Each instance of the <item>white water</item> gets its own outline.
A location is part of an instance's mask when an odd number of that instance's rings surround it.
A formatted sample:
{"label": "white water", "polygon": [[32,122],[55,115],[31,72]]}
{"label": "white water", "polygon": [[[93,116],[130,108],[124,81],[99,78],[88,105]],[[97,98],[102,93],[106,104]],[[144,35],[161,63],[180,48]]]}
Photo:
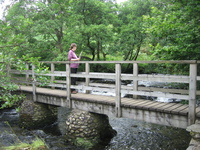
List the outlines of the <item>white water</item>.
{"label": "white water", "polygon": [[[155,82],[143,81],[139,81],[138,84],[139,86],[150,87],[168,88],[168,83],[160,82]],[[173,102],[178,102],[182,101],[180,99],[176,99],[161,97],[148,97],[145,99],[149,99],[150,98],[152,100],[160,102],[164,102],[168,103]],[[115,92],[112,92],[112,90],[108,91],[102,91],[94,90],[90,92],[92,93],[90,94],[98,95],[111,96],[115,96]],[[81,93],[85,93],[85,91],[80,90],[77,92]],[[127,84],[127,86],[133,86],[133,83],[129,83],[131,84]],[[122,94],[121,97],[125,97],[126,95],[127,94]]]}

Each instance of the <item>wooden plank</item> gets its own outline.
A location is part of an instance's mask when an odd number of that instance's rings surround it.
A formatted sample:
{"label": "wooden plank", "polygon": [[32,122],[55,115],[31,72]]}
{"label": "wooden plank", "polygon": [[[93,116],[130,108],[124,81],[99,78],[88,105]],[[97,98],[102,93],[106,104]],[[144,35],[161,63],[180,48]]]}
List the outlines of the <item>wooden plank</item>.
{"label": "wooden plank", "polygon": [[116,117],[121,117],[122,114],[121,109],[121,64],[115,64],[115,75],[116,73],[115,78],[115,95],[116,93],[115,100],[116,105],[115,103],[115,109]]}
{"label": "wooden plank", "polygon": [[148,102],[150,100],[140,100],[138,101],[131,101],[129,102],[129,106],[132,107],[137,108],[141,105]]}
{"label": "wooden plank", "polygon": [[[87,63],[85,65],[85,73],[88,75],[90,71],[90,65],[91,64]],[[90,78],[85,78],[85,85],[88,86],[89,86],[90,82]],[[86,92],[88,95],[90,91],[88,90],[86,90]]]}
{"label": "wooden plank", "polygon": [[148,101],[150,102],[143,103],[138,106],[137,107],[137,108],[142,109],[148,109],[150,104],[154,104],[156,102],[154,101]]}
{"label": "wooden plank", "polygon": [[176,104],[172,106],[164,109],[164,112],[169,113],[171,113],[172,110],[175,110],[179,107],[183,106],[183,104]]}
{"label": "wooden plank", "polygon": [[[133,76],[136,77],[138,76],[138,65],[139,64],[135,63],[133,65]],[[133,87],[132,85],[133,91],[138,91],[138,80],[134,80],[132,81],[133,83]],[[133,98],[137,98],[139,96],[137,95],[133,95]]]}
{"label": "wooden plank", "polygon": [[198,112],[197,114],[196,112],[196,117],[199,118],[200,118],[200,112]]}
{"label": "wooden plank", "polygon": [[188,123],[190,125],[194,123],[195,123],[196,107],[196,88],[197,80],[196,82],[197,78],[197,64],[190,64],[190,73],[189,88],[189,108]]}
{"label": "wooden plank", "polygon": [[200,118],[200,107],[196,107],[196,117]]}
{"label": "wooden plank", "polygon": [[67,95],[66,99],[68,103],[68,106],[71,110],[72,106],[71,93],[71,75],[70,77],[71,72],[70,65],[68,64],[66,64],[66,74],[65,72],[66,76],[66,87],[67,91],[66,89],[66,95]]}
{"label": "wooden plank", "polygon": [[167,93],[172,93],[183,94],[188,95],[189,91],[188,90],[180,89],[169,89],[163,88],[149,87],[138,87],[138,90],[143,91],[157,91]]}
{"label": "wooden plank", "polygon": [[166,105],[164,105],[156,109],[156,111],[164,112],[164,109],[166,109],[175,105],[177,104],[174,103],[166,103]]}
{"label": "wooden plank", "polygon": [[159,102],[156,104],[158,105],[154,105],[149,108],[149,110],[153,111],[157,111],[157,109],[168,104],[169,103]]}
{"label": "wooden plank", "polygon": [[93,102],[104,103],[111,104],[115,104],[115,100],[114,98],[116,97],[106,96],[98,95],[94,95],[82,93],[78,93],[74,95],[72,95],[72,99],[80,99],[92,102],[93,100]]}
{"label": "wooden plank", "polygon": [[132,102],[137,103],[142,101],[144,100],[138,99],[126,98],[122,98],[122,102],[129,102],[127,103]]}
{"label": "wooden plank", "polygon": [[179,114],[179,112],[189,107],[187,106],[189,105],[183,105],[171,111],[171,113],[175,114]]}
{"label": "wooden plank", "polygon": [[154,92],[140,91],[125,90],[122,90],[122,93],[127,94],[139,95],[148,96],[157,97],[172,98],[181,99],[188,100],[189,98],[189,96],[187,95],[173,94],[168,93]]}
{"label": "wooden plank", "polygon": [[196,107],[196,113],[200,113],[200,107],[198,107],[200,106]]}
{"label": "wooden plank", "polygon": [[140,100],[130,99],[124,99],[123,97],[122,102],[122,106],[134,108],[136,108],[137,104],[144,102],[145,101]]}
{"label": "wooden plank", "polygon": [[188,115],[189,109],[189,107],[186,108],[180,111],[179,112],[180,115]]}
{"label": "wooden plank", "polygon": [[160,104],[165,105],[163,103],[154,101],[154,103],[148,105],[147,109],[152,111],[155,110],[155,106],[157,109],[158,105],[162,105]]}
{"label": "wooden plank", "polygon": [[132,79],[136,80],[149,81],[164,82],[174,82],[185,83],[189,83],[189,78],[188,76],[178,75],[174,76],[176,75],[153,75],[145,74],[141,74],[137,76],[135,76],[128,74],[130,75],[126,74],[122,74],[122,80],[134,80]]}
{"label": "wooden plank", "polygon": [[[72,62],[75,63],[86,63],[95,64],[93,63],[98,64],[96,63],[100,64],[98,63],[105,64],[112,64],[119,63],[123,64],[130,63],[149,63],[147,64],[152,63],[158,64],[161,63],[172,63],[176,64],[174,63],[181,64],[187,64],[196,63],[200,61],[192,60],[169,60],[149,61],[142,60],[140,61],[84,61]],[[70,65],[70,61],[39,61],[42,63],[51,63],[60,64],[64,64],[69,63]]]}

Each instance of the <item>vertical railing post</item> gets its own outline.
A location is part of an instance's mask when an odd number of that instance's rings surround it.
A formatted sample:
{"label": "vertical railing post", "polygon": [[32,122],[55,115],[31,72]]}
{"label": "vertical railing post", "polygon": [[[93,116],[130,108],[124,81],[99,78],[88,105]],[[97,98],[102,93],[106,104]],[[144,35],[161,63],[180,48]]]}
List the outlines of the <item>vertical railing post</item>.
{"label": "vertical railing post", "polygon": [[28,84],[30,79],[29,78],[29,67],[28,63],[25,64],[26,70],[26,80],[28,86]]}
{"label": "vertical railing post", "polygon": [[70,63],[67,63],[66,66],[66,81],[67,95],[67,103],[69,108],[72,108],[71,93],[71,77],[70,76],[71,72],[70,67]]}
{"label": "vertical railing post", "polygon": [[[138,76],[138,65],[139,64],[135,63],[133,65],[133,76],[136,77]],[[138,80],[133,79],[133,91],[138,91]],[[136,99],[137,99],[138,96],[137,95],[133,95],[133,98]]]}
{"label": "vertical railing post", "polygon": [[36,96],[36,83],[35,70],[34,72],[35,68],[35,66],[36,65],[32,64],[32,81],[33,95],[33,101],[36,102],[37,101]]}
{"label": "vertical railing post", "polygon": [[116,100],[115,109],[116,117],[120,117],[122,116],[121,107],[121,64],[115,64],[115,75],[116,73],[115,80],[115,88]]}
{"label": "vertical railing post", "polygon": [[[51,63],[51,73],[53,74],[55,70],[55,66],[54,63]],[[52,75],[51,78],[51,84],[53,85],[54,84],[55,76]],[[50,87],[53,89],[55,89],[55,87],[53,86]]]}
{"label": "vertical railing post", "polygon": [[6,67],[6,71],[7,77],[11,77],[10,70],[11,72],[11,69],[10,64],[7,64]]}
{"label": "vertical railing post", "polygon": [[[86,75],[89,75],[90,69],[90,64],[87,62],[85,65],[85,69]],[[90,78],[88,77],[86,77],[85,83],[86,81],[85,85],[88,86],[89,86]],[[86,90],[86,94],[89,94],[91,92],[88,90]]]}
{"label": "vertical railing post", "polygon": [[190,76],[189,81],[189,108],[188,121],[188,125],[194,124],[195,123],[196,107],[196,90],[197,74],[197,64],[190,64],[190,74],[189,78]]}

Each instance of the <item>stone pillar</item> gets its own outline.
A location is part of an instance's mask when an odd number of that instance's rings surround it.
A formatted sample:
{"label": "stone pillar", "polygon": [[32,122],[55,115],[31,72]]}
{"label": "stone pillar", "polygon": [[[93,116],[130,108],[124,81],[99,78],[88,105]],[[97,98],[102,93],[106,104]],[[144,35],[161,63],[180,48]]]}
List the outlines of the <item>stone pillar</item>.
{"label": "stone pillar", "polygon": [[57,107],[55,106],[48,105],[46,104],[36,103],[30,100],[26,100],[22,103],[21,108],[19,114],[19,123],[20,127],[30,129],[35,129],[43,127],[52,123],[56,121],[57,119]]}
{"label": "stone pillar", "polygon": [[109,140],[116,135],[116,131],[112,129],[112,128],[109,123],[108,117],[107,115],[92,113],[85,111],[77,110],[73,110],[69,116],[66,122],[67,127],[67,131],[66,135],[68,140],[77,146],[83,147],[86,148],[91,148],[95,146],[95,145],[104,141],[107,139],[109,139]]}
{"label": "stone pillar", "polygon": [[195,124],[194,124],[190,126],[188,126],[186,130],[189,132],[191,133],[189,134],[193,137],[192,138],[190,142],[189,147],[188,146],[187,150],[200,150],[200,120],[196,120]]}

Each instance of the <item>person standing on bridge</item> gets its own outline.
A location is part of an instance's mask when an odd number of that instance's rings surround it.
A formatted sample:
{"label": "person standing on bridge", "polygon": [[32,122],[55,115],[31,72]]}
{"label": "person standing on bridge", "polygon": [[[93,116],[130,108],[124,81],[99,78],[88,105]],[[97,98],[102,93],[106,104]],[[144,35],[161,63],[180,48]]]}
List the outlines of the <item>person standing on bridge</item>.
{"label": "person standing on bridge", "polygon": [[[72,43],[70,46],[70,48],[68,54],[68,60],[71,61],[79,61],[80,60],[79,56],[78,58],[75,52],[77,48],[77,44],[76,43]],[[70,64],[71,72],[72,73],[77,73],[77,70],[79,66],[79,63],[72,63]],[[71,85],[76,85],[76,78],[72,77],[71,80]],[[71,89],[71,93],[74,94],[78,93],[77,92],[75,89]]]}

